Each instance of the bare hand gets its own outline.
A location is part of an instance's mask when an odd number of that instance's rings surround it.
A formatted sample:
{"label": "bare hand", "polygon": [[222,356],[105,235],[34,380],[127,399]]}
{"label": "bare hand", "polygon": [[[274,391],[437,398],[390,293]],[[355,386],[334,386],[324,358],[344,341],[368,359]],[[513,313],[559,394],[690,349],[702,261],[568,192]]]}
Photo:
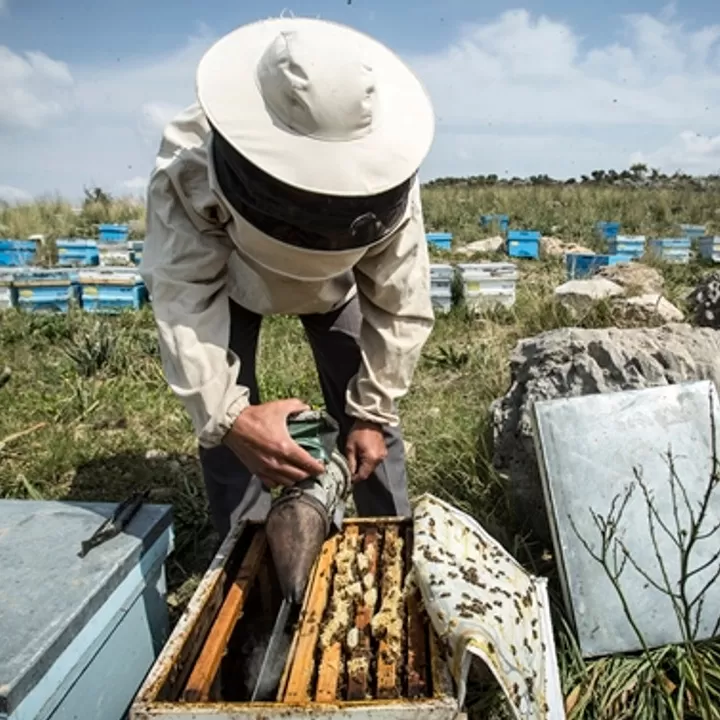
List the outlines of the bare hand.
{"label": "bare hand", "polygon": [[362,421],[357,421],[350,432],[346,445],[346,455],[353,482],[366,480],[375,469],[387,457],[387,449],[381,425]]}
{"label": "bare hand", "polygon": [[238,457],[251,473],[255,474],[267,487],[273,488],[279,485],[290,486],[308,477],[322,474],[325,470],[324,465],[316,460],[291,439],[287,426],[288,415],[308,410],[308,406],[296,399],[287,399],[250,406],[240,413],[229,432],[225,435],[224,442]]}

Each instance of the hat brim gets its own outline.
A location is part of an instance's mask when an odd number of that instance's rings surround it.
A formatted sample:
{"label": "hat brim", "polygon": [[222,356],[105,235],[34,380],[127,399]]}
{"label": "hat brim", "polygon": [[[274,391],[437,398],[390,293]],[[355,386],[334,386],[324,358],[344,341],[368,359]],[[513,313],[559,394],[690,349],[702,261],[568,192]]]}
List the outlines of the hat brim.
{"label": "hat brim", "polygon": [[[256,22],[239,28],[222,38],[209,49],[199,64],[196,80],[198,101],[209,121],[235,149],[263,171],[289,185],[309,192],[345,196],[362,196],[380,193],[397,186],[408,179],[419,169],[431,146],[435,128],[434,114],[429,97],[416,75],[387,47],[352,28],[322,20],[303,18],[278,18]],[[378,100],[372,131],[361,138],[344,141],[325,141],[292,132],[278,125],[266,108],[257,83],[256,67],[267,47],[281,31],[300,30],[305,24],[331,24],[337,32],[352,34],[354,42],[363,42],[366,54],[377,78]]]}

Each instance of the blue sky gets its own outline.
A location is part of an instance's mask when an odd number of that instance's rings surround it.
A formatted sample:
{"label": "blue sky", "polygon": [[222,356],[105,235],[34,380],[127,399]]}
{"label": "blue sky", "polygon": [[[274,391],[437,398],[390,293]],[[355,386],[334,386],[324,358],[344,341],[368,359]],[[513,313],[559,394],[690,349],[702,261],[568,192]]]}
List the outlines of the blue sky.
{"label": "blue sky", "polygon": [[720,171],[720,3],[716,0],[686,0],[673,6],[642,0],[579,3],[566,0],[527,0],[513,4],[497,1],[431,0],[305,0],[285,5],[266,2],[107,0],[0,0],[0,197],[17,200],[48,192],[78,198],[84,185],[97,184],[116,193],[142,193],[162,128],[175,112],[193,101],[195,65],[215,39],[241,24],[288,10],[297,15],[316,15],[353,25],[387,43],[415,69],[431,94],[438,119],[436,140],[421,173],[424,179],[444,175],[494,173],[511,176],[546,173],[560,177],[576,176],[600,167],[623,168],[638,160],[663,169],[703,173]]}

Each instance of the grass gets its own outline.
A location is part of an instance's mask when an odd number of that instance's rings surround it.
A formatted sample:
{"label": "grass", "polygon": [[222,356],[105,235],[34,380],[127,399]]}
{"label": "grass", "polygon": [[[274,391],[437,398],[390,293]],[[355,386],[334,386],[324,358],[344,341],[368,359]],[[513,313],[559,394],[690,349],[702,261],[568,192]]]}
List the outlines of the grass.
{"label": "grass", "polygon": [[[216,545],[209,522],[195,444],[187,416],[167,387],[161,369],[151,309],[100,320],[74,311],[65,316],[26,315],[12,311],[0,316],[0,365],[12,368],[11,378],[0,390],[0,497],[118,501],[135,489],[150,487],[154,501],[173,503],[178,545],[169,562],[170,602],[176,618],[205,569]],[[508,547],[525,558],[528,539],[514,535],[502,479],[492,470],[487,411],[490,402],[504,394],[509,384],[508,356],[519,339],[571,324],[589,327],[607,327],[623,322],[602,302],[575,320],[555,302],[551,290],[565,278],[561,260],[551,260],[521,262],[516,306],[471,317],[461,309],[439,319],[420,361],[411,391],[400,405],[406,439],[412,446],[408,468],[413,493],[429,490],[479,518]],[[476,219],[480,212],[512,211],[516,226],[533,227],[586,245],[594,242],[588,229],[599,218],[622,220],[628,232],[665,232],[677,222],[717,222],[718,196],[684,191],[569,187],[482,188],[442,187],[425,190],[427,229],[450,229],[464,242],[483,236]],[[556,621],[563,687],[570,718],[668,718],[647,658],[640,656],[584,662],[558,613]],[[322,401],[311,353],[296,318],[267,318],[261,333],[258,368],[261,393],[264,400],[294,396],[315,403]],[[17,237],[40,231],[57,236],[76,234],[100,220],[95,200],[77,216],[60,200],[0,210],[0,234]],[[707,269],[699,265],[663,268],[668,298],[679,303]],[[659,650],[657,663],[677,687],[688,666],[681,647]],[[701,649],[715,688],[720,686],[720,646],[709,644]],[[495,696],[486,694],[473,696],[474,713],[489,712],[482,717],[500,717]],[[120,203],[108,218],[114,220],[141,218],[143,209]],[[687,701],[684,717],[696,717]],[[17,432],[34,428],[25,435],[12,439]]]}

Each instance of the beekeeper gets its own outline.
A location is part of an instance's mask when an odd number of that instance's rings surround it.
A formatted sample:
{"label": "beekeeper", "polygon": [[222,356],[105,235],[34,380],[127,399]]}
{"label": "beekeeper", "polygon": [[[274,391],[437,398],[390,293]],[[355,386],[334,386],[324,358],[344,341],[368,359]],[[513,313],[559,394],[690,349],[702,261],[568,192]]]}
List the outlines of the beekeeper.
{"label": "beekeeper", "polygon": [[[152,297],[164,370],[170,387],[186,406],[200,445],[200,456],[213,522],[223,537],[233,518],[265,519],[271,496],[262,486],[289,485],[324,468],[288,437],[287,416],[308,407],[298,398],[261,402],[256,377],[256,349],[263,315],[282,314],[299,316],[312,349],[327,410],[341,424],[341,443],[353,473],[355,506],[361,516],[409,515],[403,442],[396,403],[408,390],[418,358],[434,323],[429,288],[429,265],[417,173],[434,137],[434,118],[431,103],[419,81],[398,57],[380,43],[348,27],[317,19],[279,18],[243,26],[219,40],[201,60],[197,74],[197,103],[177,116],[165,130],[149,185],[146,238],[140,271]],[[292,347],[284,361],[293,364]]]}

